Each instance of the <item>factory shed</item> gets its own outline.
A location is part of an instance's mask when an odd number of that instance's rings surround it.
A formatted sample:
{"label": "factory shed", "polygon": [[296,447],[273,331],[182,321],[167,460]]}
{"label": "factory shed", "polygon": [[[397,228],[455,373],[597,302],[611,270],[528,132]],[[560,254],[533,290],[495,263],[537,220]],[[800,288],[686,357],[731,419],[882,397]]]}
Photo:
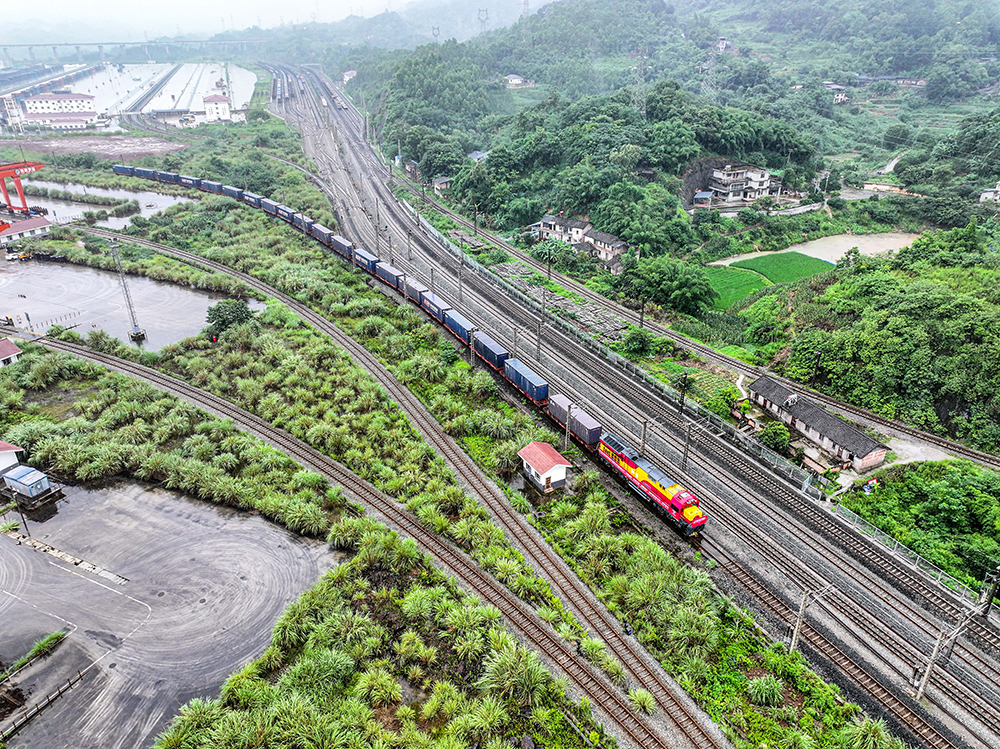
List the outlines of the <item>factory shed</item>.
{"label": "factory shed", "polygon": [[573,465],[553,447],[546,442],[532,442],[517,453],[523,462],[523,469],[526,476],[541,492],[546,493],[550,492],[565,485],[567,480],[567,469]]}

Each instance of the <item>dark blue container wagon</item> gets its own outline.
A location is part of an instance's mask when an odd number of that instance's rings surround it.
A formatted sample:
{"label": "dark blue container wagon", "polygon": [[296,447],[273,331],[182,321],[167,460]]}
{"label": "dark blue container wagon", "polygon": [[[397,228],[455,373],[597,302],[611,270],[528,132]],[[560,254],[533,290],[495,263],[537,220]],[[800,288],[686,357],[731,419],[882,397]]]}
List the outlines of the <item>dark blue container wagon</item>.
{"label": "dark blue container wagon", "polygon": [[312,227],[311,232],[312,236],[328,247],[330,247],[334,233],[321,224],[315,223]]}
{"label": "dark blue container wagon", "polygon": [[186,175],[180,175],[180,184],[187,187],[200,188],[201,184],[201,180],[202,179]]}
{"label": "dark blue container wagon", "polygon": [[471,342],[470,337],[473,328],[473,324],[457,311],[453,309],[448,309],[444,314],[443,325],[464,343],[468,346]]}
{"label": "dark blue container wagon", "polygon": [[242,199],[244,203],[254,208],[260,209],[262,197],[256,194],[244,191]]}
{"label": "dark blue container wagon", "polygon": [[444,314],[452,308],[448,303],[432,292],[427,292],[422,294],[421,305],[425,311],[426,311],[439,322],[444,323]]}
{"label": "dark blue container wagon", "polygon": [[271,215],[277,215],[277,211],[278,205],[275,201],[265,198],[261,198],[261,208],[267,213]]}
{"label": "dark blue container wagon", "polygon": [[277,205],[276,214],[278,217],[290,223],[292,222],[295,211],[287,206],[280,204]]}
{"label": "dark blue container wagon", "polygon": [[222,194],[223,185],[218,182],[202,179],[200,188],[204,191],[216,194]]}
{"label": "dark blue container wagon", "polygon": [[315,222],[310,218],[300,213],[294,213],[292,220],[293,225],[299,228],[304,232],[309,233],[312,227]]}
{"label": "dark blue container wagon", "polygon": [[137,167],[134,170],[134,176],[140,177],[153,180],[157,179],[157,174],[156,170],[149,169],[145,168]]}
{"label": "dark blue container wagon", "polygon": [[222,189],[222,194],[226,196],[237,200],[241,200],[243,195],[243,190],[229,185],[224,185]]}
{"label": "dark blue container wagon", "polygon": [[428,288],[419,281],[413,278],[406,278],[406,296],[417,305],[420,306],[422,302],[423,295],[429,292]]}
{"label": "dark blue container wagon", "polygon": [[507,358],[504,364],[504,376],[538,406],[544,406],[548,401],[548,383],[519,360]]}
{"label": "dark blue container wagon", "polygon": [[176,173],[162,171],[157,173],[157,179],[162,182],[172,184],[180,184],[180,175]]}
{"label": "dark blue container wagon", "polygon": [[116,174],[128,176],[134,176],[135,172],[134,167],[126,165],[113,165],[113,172]]}
{"label": "dark blue container wagon", "polygon": [[354,261],[360,266],[370,273],[375,274],[376,272],[376,267],[379,261],[377,257],[359,248],[355,248],[353,252]]}
{"label": "dark blue container wagon", "polygon": [[377,277],[384,282],[395,289],[400,290],[404,273],[386,262],[381,261],[377,263],[375,272]]}
{"label": "dark blue container wagon", "polygon": [[509,358],[509,352],[485,333],[477,332],[473,342],[473,349],[486,363],[499,372],[503,371],[504,362]]}
{"label": "dark blue container wagon", "polygon": [[336,252],[345,258],[351,260],[353,253],[353,244],[347,239],[339,235],[334,235],[331,240],[331,245]]}

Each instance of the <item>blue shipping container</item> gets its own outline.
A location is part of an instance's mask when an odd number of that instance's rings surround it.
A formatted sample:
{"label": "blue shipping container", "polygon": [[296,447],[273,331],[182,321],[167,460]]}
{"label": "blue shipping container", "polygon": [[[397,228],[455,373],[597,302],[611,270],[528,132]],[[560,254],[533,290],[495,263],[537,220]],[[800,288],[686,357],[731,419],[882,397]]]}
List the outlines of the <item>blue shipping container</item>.
{"label": "blue shipping container", "polygon": [[202,190],[216,194],[222,194],[222,184],[218,182],[206,180],[203,179],[200,186]]}
{"label": "blue shipping container", "polygon": [[259,209],[261,206],[261,196],[248,192],[244,192],[242,200],[246,204]]}
{"label": "blue shipping container", "polygon": [[364,268],[371,273],[376,273],[376,267],[379,261],[377,257],[359,248],[353,251],[354,260],[358,265]]}
{"label": "blue shipping container", "polygon": [[179,183],[180,175],[172,172],[160,171],[157,175],[156,179],[161,182],[174,184]]}
{"label": "blue shipping container", "polygon": [[279,204],[277,207],[277,215],[281,218],[287,221],[291,222],[295,211],[288,207],[284,205]]}
{"label": "blue shipping container", "polygon": [[346,258],[351,258],[353,251],[353,244],[345,238],[339,235],[334,235],[331,240],[331,246],[341,255]]}
{"label": "blue shipping container", "polygon": [[224,185],[222,189],[222,193],[228,197],[238,200],[242,200],[243,190],[229,185]]}
{"label": "blue shipping container", "polygon": [[473,347],[476,353],[480,355],[485,361],[498,370],[502,368],[504,363],[509,357],[509,352],[486,334],[479,332],[474,336]]}
{"label": "blue shipping container", "polygon": [[470,345],[470,336],[473,326],[471,322],[454,309],[446,311],[444,315],[444,325],[449,330],[467,345]]}
{"label": "blue shipping container", "polygon": [[406,278],[406,296],[411,300],[418,305],[420,305],[424,294],[429,293],[427,287],[417,280],[412,278]]}
{"label": "blue shipping container", "polygon": [[518,359],[507,359],[504,363],[504,375],[520,390],[535,402],[542,403],[548,401],[548,385],[546,381],[536,374]]}
{"label": "blue shipping container", "polygon": [[124,165],[113,165],[113,172],[120,175],[133,176],[134,174],[134,168],[130,166]]}
{"label": "blue shipping container", "polygon": [[267,213],[273,215],[277,215],[277,208],[278,204],[274,201],[266,198],[261,198],[261,208]]}
{"label": "blue shipping container", "polygon": [[148,179],[157,179],[157,173],[155,170],[138,167],[134,169],[134,175]]}
{"label": "blue shipping container", "polygon": [[311,235],[324,244],[330,246],[333,236],[333,232],[320,224],[317,223],[312,226]]}
{"label": "blue shipping container", "polygon": [[310,218],[300,213],[293,214],[293,224],[297,227],[308,233],[315,222]]}
{"label": "blue shipping container", "polygon": [[380,261],[376,267],[376,276],[395,289],[399,289],[403,276],[403,272],[385,262]]}
{"label": "blue shipping container", "polygon": [[449,304],[432,292],[427,292],[422,295],[421,306],[437,320],[443,323],[445,312],[451,309]]}
{"label": "blue shipping container", "polygon": [[181,175],[179,180],[181,184],[185,186],[198,188],[201,184],[201,179],[191,176]]}

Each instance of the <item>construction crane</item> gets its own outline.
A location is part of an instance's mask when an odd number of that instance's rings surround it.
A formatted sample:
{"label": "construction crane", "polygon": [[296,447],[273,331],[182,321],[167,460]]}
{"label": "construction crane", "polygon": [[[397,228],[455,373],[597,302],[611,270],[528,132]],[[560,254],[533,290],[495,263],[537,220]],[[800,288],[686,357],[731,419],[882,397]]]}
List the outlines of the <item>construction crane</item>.
{"label": "construction crane", "polygon": [[133,341],[141,341],[145,339],[146,335],[144,330],[139,327],[133,303],[121,261],[119,252],[117,247],[115,246],[112,251],[120,281],[129,313],[132,326],[129,336]]}
{"label": "construction crane", "polygon": [[[12,211],[19,211],[27,214],[29,211],[21,182],[21,177],[36,172],[44,167],[42,163],[34,162],[16,162],[18,163],[0,164],[0,194],[2,194],[3,202]],[[14,206],[11,202],[6,183],[7,178],[12,178],[21,206]]]}

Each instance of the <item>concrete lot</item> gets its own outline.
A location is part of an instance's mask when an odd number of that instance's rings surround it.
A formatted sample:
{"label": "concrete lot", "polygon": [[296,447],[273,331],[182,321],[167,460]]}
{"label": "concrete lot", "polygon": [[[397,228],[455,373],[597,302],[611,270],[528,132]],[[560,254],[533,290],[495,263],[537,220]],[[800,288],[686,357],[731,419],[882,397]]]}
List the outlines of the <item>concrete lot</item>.
{"label": "concrete lot", "polygon": [[37,637],[64,627],[71,633],[53,656],[30,668],[16,680],[32,705],[79,670],[85,672],[84,681],[56,701],[9,742],[9,748],[119,749],[149,746],[183,703],[196,696],[216,696],[224,678],[266,648],[272,626],[283,609],[337,560],[322,542],[302,539],[256,516],[212,505],[157,488],[125,484],[102,490],[69,489],[54,516],[42,523],[28,522],[32,537],[128,579],[120,586],[45,553],[16,543],[12,537],[0,536],[0,659],[8,663],[23,654]]}

